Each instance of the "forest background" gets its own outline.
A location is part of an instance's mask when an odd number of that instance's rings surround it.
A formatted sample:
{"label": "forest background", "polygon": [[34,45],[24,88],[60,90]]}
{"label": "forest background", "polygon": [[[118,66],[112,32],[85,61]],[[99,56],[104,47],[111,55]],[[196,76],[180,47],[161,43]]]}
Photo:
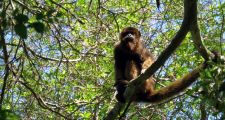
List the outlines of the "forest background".
{"label": "forest background", "polygon": [[[147,48],[154,54],[155,58],[170,44],[171,40],[180,28],[184,14],[184,8],[183,1],[177,0],[162,0],[158,9],[155,0],[139,0],[135,1],[117,0],[11,0],[0,0],[0,7],[0,96],[0,119],[70,119],[87,120],[92,119],[96,120],[105,118],[109,112],[117,102],[115,98],[114,77],[114,63],[113,54],[114,44],[119,41],[119,34],[123,28],[130,26],[138,28],[142,34],[142,37]],[[187,90],[176,96],[168,100],[157,104],[139,103],[132,104],[126,114],[126,119],[148,119],[159,120],[172,119],[199,120],[210,119],[212,120],[225,119],[225,65],[220,63],[209,63],[213,66],[201,73],[201,77]],[[225,54],[225,27],[224,29],[225,4],[225,0],[198,0],[198,22],[201,33],[201,37],[205,47],[211,51],[217,51],[221,56]],[[160,68],[154,75],[157,80],[156,88],[161,88],[181,77],[201,64],[204,60],[194,45],[192,33],[188,33],[182,43],[178,48]]]}

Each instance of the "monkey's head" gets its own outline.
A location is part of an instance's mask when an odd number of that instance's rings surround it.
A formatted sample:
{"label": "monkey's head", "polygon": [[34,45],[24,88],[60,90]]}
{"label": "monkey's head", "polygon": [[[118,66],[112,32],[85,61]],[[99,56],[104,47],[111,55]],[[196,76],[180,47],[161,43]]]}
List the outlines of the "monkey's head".
{"label": "monkey's head", "polygon": [[124,29],[123,29],[121,33],[120,34],[120,40],[122,45],[129,50],[134,51],[138,44],[139,44],[141,36],[141,34],[139,30],[133,27],[128,27]]}

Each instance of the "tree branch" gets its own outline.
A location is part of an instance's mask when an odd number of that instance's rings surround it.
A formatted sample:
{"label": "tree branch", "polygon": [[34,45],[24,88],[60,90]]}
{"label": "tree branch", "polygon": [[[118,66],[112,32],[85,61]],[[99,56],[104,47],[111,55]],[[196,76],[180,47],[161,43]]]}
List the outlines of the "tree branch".
{"label": "tree branch", "polygon": [[208,118],[205,106],[205,104],[202,100],[200,104],[201,120],[207,120]]}
{"label": "tree branch", "polygon": [[120,113],[120,112],[125,106],[125,104],[118,102],[117,102],[113,108],[109,111],[108,112],[107,116],[103,119],[105,120],[115,120]]}
{"label": "tree branch", "polygon": [[[5,15],[3,12],[0,17],[0,44],[1,44],[3,49],[3,53],[5,68],[5,74],[3,79],[3,83],[1,91],[0,106],[0,111],[2,108],[3,102],[6,86],[7,81],[9,74],[9,70],[8,55],[7,48],[5,42],[5,37],[4,39],[5,34],[4,33],[4,29],[3,24],[2,24],[5,19]],[[5,9],[1,10],[5,12]]]}
{"label": "tree branch", "polygon": [[[61,62],[59,61],[64,62],[77,62],[81,61],[81,58],[75,59],[62,59],[62,60],[54,58],[46,57],[37,53],[29,47],[27,45],[25,49],[27,49],[32,55],[44,60],[48,61]],[[6,43],[6,45],[17,46],[21,47],[25,47],[26,46],[19,45],[8,43]]]}
{"label": "tree branch", "polygon": [[[196,48],[201,55],[206,61],[209,60],[210,56],[212,58],[215,56],[208,50],[207,49],[204,45],[201,38],[200,31],[197,20],[197,13],[196,11],[196,15],[192,17],[194,18],[193,19],[190,29],[191,35],[192,35],[195,48]],[[197,11],[197,7],[196,10]]]}
{"label": "tree branch", "polygon": [[[47,106],[46,104],[41,97],[37,94],[35,92],[32,88],[27,85],[27,83],[25,83],[22,81],[18,80],[18,82],[22,84],[25,88],[29,90],[37,101],[40,106],[44,109],[46,109],[57,114],[62,117],[66,119],[68,119],[68,118],[59,112]],[[24,77],[22,76],[21,76],[22,78]]]}

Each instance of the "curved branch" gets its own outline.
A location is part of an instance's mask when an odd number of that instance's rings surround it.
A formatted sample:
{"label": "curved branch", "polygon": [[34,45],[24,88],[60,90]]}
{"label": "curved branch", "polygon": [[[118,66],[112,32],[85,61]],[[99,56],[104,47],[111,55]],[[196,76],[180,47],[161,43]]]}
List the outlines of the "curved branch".
{"label": "curved branch", "polygon": [[198,26],[197,21],[193,23],[190,29],[191,34],[193,38],[193,42],[195,47],[201,55],[206,61],[209,60],[210,57],[214,57],[212,53],[208,50],[207,49],[204,45],[201,39],[200,31]]}
{"label": "curved branch", "polygon": [[201,55],[206,61],[209,60],[210,56],[212,59],[214,56],[204,45],[204,44],[201,38],[200,31],[197,20],[197,13],[194,17],[193,15],[194,18],[192,22],[192,24],[190,28],[190,31],[193,38],[193,41],[194,45],[198,51]]}
{"label": "curved branch", "polygon": [[[25,88],[29,90],[37,101],[40,106],[44,109],[46,109],[57,114],[62,117],[66,119],[67,119],[67,117],[61,113],[47,106],[46,104],[40,96],[36,93],[35,92],[32,88],[27,85],[27,83],[25,83],[22,81],[18,80],[18,82],[24,86]],[[22,78],[24,77],[22,76],[21,76]]]}

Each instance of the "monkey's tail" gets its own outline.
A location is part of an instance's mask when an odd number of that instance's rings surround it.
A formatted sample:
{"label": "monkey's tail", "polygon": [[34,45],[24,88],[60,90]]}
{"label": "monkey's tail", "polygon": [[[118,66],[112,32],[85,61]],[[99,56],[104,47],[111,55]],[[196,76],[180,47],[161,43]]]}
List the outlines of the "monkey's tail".
{"label": "monkey's tail", "polygon": [[142,99],[142,102],[150,102],[154,103],[156,102],[160,102],[169,98],[175,95],[176,95],[184,90],[188,87],[194,82],[195,82],[200,75],[200,72],[204,67],[205,69],[205,65],[204,64],[200,66],[184,76],[184,77],[171,83],[170,85],[162,88],[153,92],[154,93]]}

